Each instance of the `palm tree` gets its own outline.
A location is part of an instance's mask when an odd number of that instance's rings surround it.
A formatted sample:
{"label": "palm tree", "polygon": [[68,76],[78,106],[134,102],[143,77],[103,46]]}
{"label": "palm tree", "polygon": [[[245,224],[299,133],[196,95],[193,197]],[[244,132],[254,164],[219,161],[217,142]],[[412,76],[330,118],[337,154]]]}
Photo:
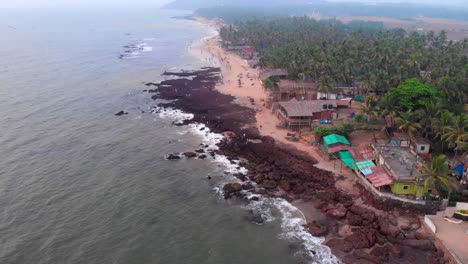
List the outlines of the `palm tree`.
{"label": "palm tree", "polygon": [[441,137],[448,132],[448,128],[452,125],[454,117],[453,113],[446,110],[440,110],[437,117],[433,118],[431,124],[433,129],[434,135],[434,139],[439,140],[437,141],[441,143],[441,151],[445,150],[444,149],[444,145],[445,141]]}
{"label": "palm tree", "polygon": [[468,115],[464,114],[460,114],[460,115],[456,117],[452,126],[448,126],[445,128],[447,132],[440,137],[447,142],[449,147],[451,148],[455,148],[456,146],[456,141],[464,141],[463,137],[468,129]]}
{"label": "palm tree", "polygon": [[328,99],[329,93],[332,87],[332,84],[331,79],[328,75],[324,74],[319,79],[318,87],[319,91],[327,93],[326,94],[326,99]]}
{"label": "palm tree", "polygon": [[442,186],[450,192],[457,187],[453,177],[450,176],[449,162],[447,157],[442,154],[436,156],[432,158],[430,166],[424,165],[420,168],[421,174],[417,175],[417,178],[422,179],[424,183],[424,188],[435,188],[440,195]]}
{"label": "palm tree", "polygon": [[457,151],[461,151],[463,156],[466,157],[468,157],[468,140],[467,142],[461,141],[456,141],[457,148],[456,146],[455,150]]}
{"label": "palm tree", "polygon": [[406,132],[410,137],[414,139],[416,132],[422,128],[421,124],[415,121],[414,119],[414,115],[413,111],[409,110],[409,111],[401,113],[399,117],[396,120],[398,125],[398,129],[399,129]]}
{"label": "palm tree", "polygon": [[360,110],[360,112],[366,115],[369,121],[379,116],[378,108],[377,104],[377,100],[372,96],[368,96],[367,98],[366,96],[366,104],[361,106],[359,110]]}

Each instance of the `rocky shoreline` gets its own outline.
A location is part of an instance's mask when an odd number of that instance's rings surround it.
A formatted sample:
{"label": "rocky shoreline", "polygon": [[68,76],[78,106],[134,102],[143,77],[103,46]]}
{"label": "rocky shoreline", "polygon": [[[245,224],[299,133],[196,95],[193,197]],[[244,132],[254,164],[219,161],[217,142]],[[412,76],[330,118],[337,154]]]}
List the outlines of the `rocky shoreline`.
{"label": "rocky shoreline", "polygon": [[[447,259],[442,251],[437,249],[431,237],[421,229],[422,224],[419,215],[426,209],[381,201],[368,192],[363,187],[359,198],[364,202],[359,205],[354,202],[356,198],[342,192],[335,187],[335,182],[338,175],[315,167],[316,161],[307,155],[296,150],[280,144],[270,137],[261,136],[256,126],[255,110],[235,103],[235,97],[218,92],[215,88],[220,80],[220,69],[207,67],[194,72],[167,72],[162,75],[175,76],[175,79],[145,85],[158,88],[145,90],[152,94],[153,99],[173,100],[168,103],[162,103],[157,106],[175,108],[194,115],[193,119],[185,121],[181,124],[201,123],[207,126],[213,132],[225,135],[225,139],[220,143],[218,153],[226,156],[230,160],[240,159],[247,161],[237,164],[248,169],[248,175],[236,174],[243,184],[233,183],[224,186],[225,198],[242,195],[241,190],[249,189],[258,194],[282,198],[288,201],[301,200],[312,203],[323,214],[320,220],[311,222],[306,226],[313,236],[326,236],[326,245],[332,248],[332,252],[346,263],[446,263]],[[403,215],[410,220],[400,224],[397,218]],[[190,152],[185,157],[194,157],[200,153]],[[177,159],[175,154],[171,159]],[[211,150],[210,155],[215,155]]]}

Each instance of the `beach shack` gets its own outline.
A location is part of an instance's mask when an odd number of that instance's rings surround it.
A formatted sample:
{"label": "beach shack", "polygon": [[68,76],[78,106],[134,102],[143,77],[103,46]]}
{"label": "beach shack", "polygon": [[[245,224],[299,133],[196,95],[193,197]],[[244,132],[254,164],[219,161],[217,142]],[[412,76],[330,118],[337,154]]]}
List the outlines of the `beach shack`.
{"label": "beach shack", "polygon": [[326,136],[323,139],[325,148],[332,148],[338,146],[350,146],[350,144],[346,137],[343,136],[338,134],[333,134]]}
{"label": "beach shack", "polygon": [[319,149],[322,155],[329,160],[333,160],[338,158],[340,153],[347,150],[351,149],[351,147],[349,141],[344,136],[336,134],[333,134],[323,137],[323,144],[319,144]]}
{"label": "beach shack", "polygon": [[331,119],[332,115],[335,110],[337,106],[335,100],[307,100],[301,101],[294,98],[292,100],[285,102],[278,102],[273,105],[273,110],[276,114],[280,121],[282,126],[292,130],[298,130],[306,127],[310,127],[313,121],[316,120]]}
{"label": "beach shack", "polygon": [[312,81],[305,81],[284,79],[280,79],[278,83],[278,89],[273,89],[269,91],[269,96],[273,102],[288,101],[294,98],[298,100],[314,100],[316,96],[316,82]]}

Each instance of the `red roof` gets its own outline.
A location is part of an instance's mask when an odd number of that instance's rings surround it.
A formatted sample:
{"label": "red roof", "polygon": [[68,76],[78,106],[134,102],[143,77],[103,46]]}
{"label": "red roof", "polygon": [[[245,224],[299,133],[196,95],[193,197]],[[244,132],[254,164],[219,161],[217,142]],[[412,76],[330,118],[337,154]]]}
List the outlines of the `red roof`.
{"label": "red roof", "polygon": [[364,160],[374,160],[375,158],[375,157],[371,148],[367,146],[363,146],[365,147],[360,147],[359,150],[360,155],[362,156]]}
{"label": "red roof", "polygon": [[351,154],[355,160],[356,162],[368,160],[374,160],[375,158],[374,156],[371,148],[366,146],[364,146],[362,147],[350,149]]}
{"label": "red roof", "polygon": [[383,166],[377,166],[375,167],[371,167],[370,169],[372,170],[372,174],[368,175],[367,177],[376,188],[387,185],[393,183],[393,179],[386,171]]}

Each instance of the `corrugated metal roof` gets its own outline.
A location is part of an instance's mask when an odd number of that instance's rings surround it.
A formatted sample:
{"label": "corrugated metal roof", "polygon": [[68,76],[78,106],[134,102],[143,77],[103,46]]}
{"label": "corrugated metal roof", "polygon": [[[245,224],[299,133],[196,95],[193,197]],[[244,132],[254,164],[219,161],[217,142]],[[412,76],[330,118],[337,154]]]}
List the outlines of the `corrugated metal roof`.
{"label": "corrugated metal roof", "polygon": [[355,160],[359,162],[359,161],[370,160],[374,160],[375,158],[373,152],[371,148],[367,146],[361,146],[363,147],[349,149],[351,150],[350,151]]}
{"label": "corrugated metal roof", "polygon": [[349,168],[356,169],[355,161],[352,156],[350,152],[348,151],[342,151],[340,152],[339,153],[340,157],[343,163],[345,163]]}
{"label": "corrugated metal roof", "polygon": [[367,176],[367,177],[375,187],[379,187],[392,184],[394,180],[393,179],[387,172],[383,166],[377,166],[375,167],[371,167],[372,174],[368,175]]}
{"label": "corrugated metal roof", "polygon": [[364,161],[356,162],[356,165],[358,169],[362,170],[368,168],[375,167],[375,165],[373,161],[371,160],[368,160]]}
{"label": "corrugated metal roof", "polygon": [[350,145],[349,141],[344,136],[336,134],[332,134],[324,137],[324,141],[325,147],[328,147],[329,145],[336,144],[340,143],[346,145]]}

